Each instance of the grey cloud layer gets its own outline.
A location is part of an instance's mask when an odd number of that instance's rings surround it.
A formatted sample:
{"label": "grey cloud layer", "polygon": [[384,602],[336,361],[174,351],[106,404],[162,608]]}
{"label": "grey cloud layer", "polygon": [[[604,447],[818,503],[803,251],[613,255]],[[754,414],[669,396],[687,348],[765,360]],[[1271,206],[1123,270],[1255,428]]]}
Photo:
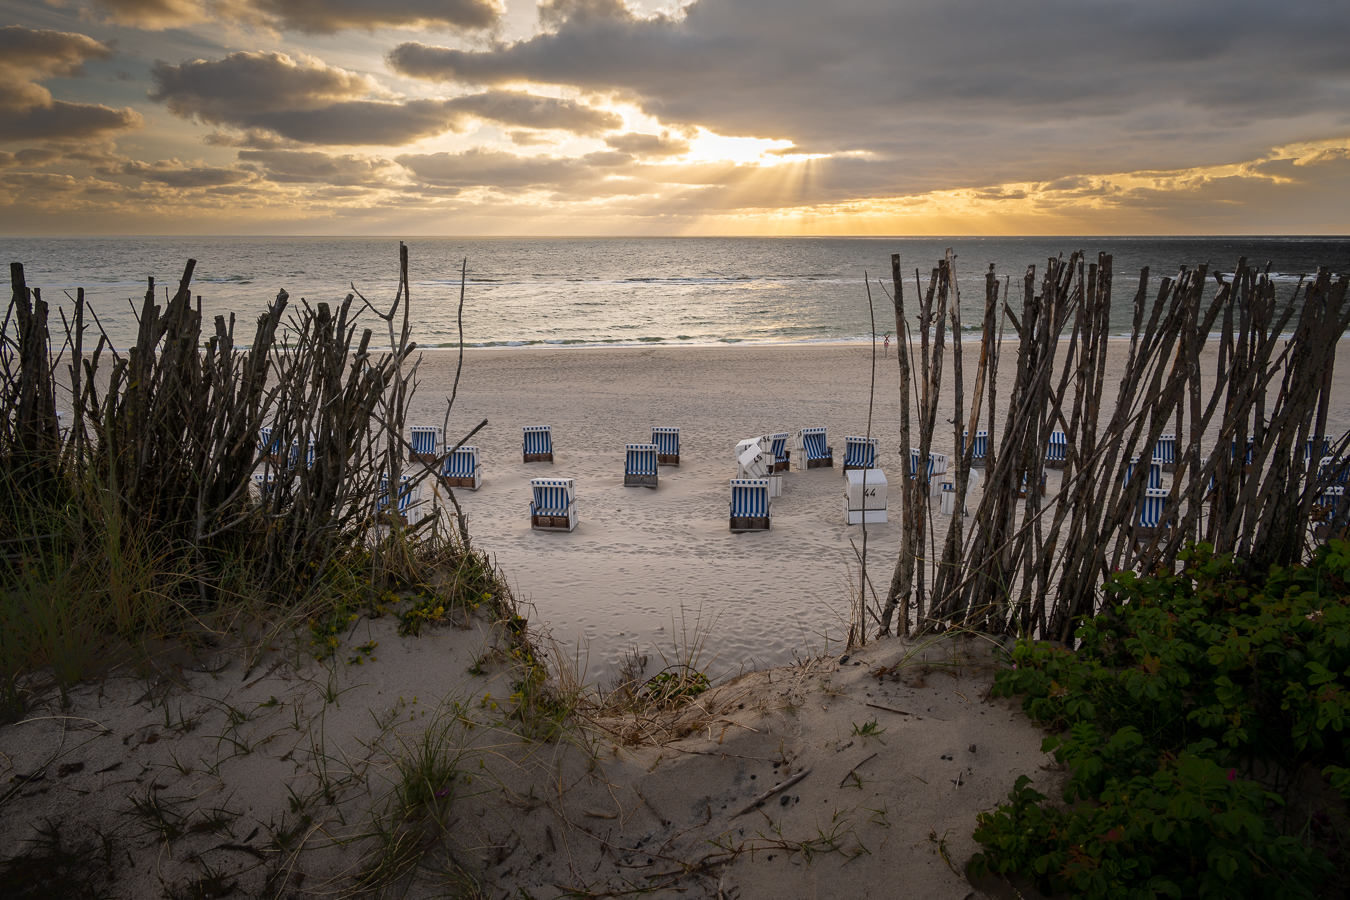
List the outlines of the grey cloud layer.
{"label": "grey cloud layer", "polygon": [[218,0],[208,3],[203,0],[93,0],[116,23],[150,29],[162,29],[218,17],[280,30],[286,29],[310,33],[329,34],[348,29],[371,30],[386,27],[442,27],[477,30],[493,27],[501,19],[502,9],[496,0],[337,0]]}
{"label": "grey cloud layer", "polygon": [[34,30],[18,26],[0,26],[0,141],[95,138],[141,125],[141,116],[129,109],[114,109],[103,105],[72,103],[54,100],[49,91],[37,82],[52,77],[76,77],[84,74],[83,65],[87,60],[111,58],[111,51],[106,45],[80,34],[46,30]]}
{"label": "grey cloud layer", "polygon": [[[969,180],[973,172],[997,160],[1012,179],[1040,177],[1090,156],[1106,170],[1190,164],[1199,155],[1242,154],[1299,136],[1289,128],[1347,126],[1344,110],[1350,107],[1350,59],[1343,42],[1350,29],[1350,3],[1300,0],[1275,6],[1255,0],[1148,0],[1141,2],[1050,0],[1011,3],[959,0],[807,2],[803,0],[696,0],[681,18],[638,18],[615,0],[552,0],[542,11],[554,30],[531,38],[476,51],[409,42],[392,49],[388,61],[398,72],[416,78],[483,85],[524,82],[566,85],[627,96],[667,125],[701,125],[722,134],[787,139],[812,152],[862,151],[901,162],[929,188]],[[900,187],[914,178],[896,176],[889,184]]]}
{"label": "grey cloud layer", "polygon": [[620,127],[621,117],[573,101],[500,90],[442,100],[425,99],[401,101],[368,98],[383,93],[372,79],[311,59],[295,60],[284,54],[235,52],[218,61],[199,60],[178,65],[158,62],[151,73],[157,87],[149,98],[162,103],[176,116],[249,130],[263,130],[293,141],[311,144],[396,146],[445,132],[462,130],[470,117],[517,127],[566,130],[587,136]]}

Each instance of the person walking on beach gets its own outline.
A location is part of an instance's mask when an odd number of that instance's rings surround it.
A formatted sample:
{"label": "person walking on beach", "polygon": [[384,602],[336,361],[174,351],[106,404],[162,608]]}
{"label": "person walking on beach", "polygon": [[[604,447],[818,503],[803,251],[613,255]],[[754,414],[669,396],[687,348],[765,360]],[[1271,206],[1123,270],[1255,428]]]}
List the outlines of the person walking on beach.
{"label": "person walking on beach", "polygon": [[889,333],[886,333],[884,340],[884,357],[888,356],[890,339],[889,338]]}

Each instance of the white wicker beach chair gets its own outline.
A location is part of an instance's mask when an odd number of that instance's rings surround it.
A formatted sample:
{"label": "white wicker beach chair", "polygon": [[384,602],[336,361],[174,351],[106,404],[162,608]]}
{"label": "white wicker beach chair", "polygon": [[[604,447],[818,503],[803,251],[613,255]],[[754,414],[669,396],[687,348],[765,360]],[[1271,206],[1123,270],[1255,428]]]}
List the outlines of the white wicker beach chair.
{"label": "white wicker beach chair", "polygon": [[798,468],[802,470],[825,467],[833,468],[833,449],[827,445],[827,428],[823,427],[802,428],[797,435],[797,444],[799,451]]}
{"label": "white wicker beach chair", "polygon": [[1052,469],[1062,469],[1066,466],[1068,445],[1066,433],[1057,430],[1050,433],[1048,440],[1045,461],[1045,467]]}
{"label": "white wicker beach chair", "polygon": [[1154,449],[1152,456],[1152,463],[1161,466],[1161,470],[1168,473],[1175,472],[1177,457],[1177,439],[1175,434],[1166,433],[1161,435]]}
{"label": "white wicker beach chair", "polygon": [[789,471],[791,452],[788,447],[788,442],[791,438],[790,433],[784,432],[770,435],[772,441],[771,452],[774,462],[773,472],[777,474]]}
{"label": "white wicker beach chair", "polygon": [[771,530],[772,503],[769,497],[770,482],[765,478],[731,479],[730,523],[730,530],[734,533]]}
{"label": "white wicker beach chair", "polygon": [[846,486],[844,494],[846,521],[848,525],[882,523],[887,523],[888,485],[884,472],[880,468],[860,469],[845,471]]}
{"label": "white wicker beach chair", "polygon": [[842,469],[845,474],[851,469],[870,469],[876,466],[878,453],[877,452],[878,439],[855,436],[845,436],[845,454]]}
{"label": "white wicker beach chair", "polygon": [[767,477],[772,472],[774,461],[766,447],[771,447],[771,441],[766,437],[744,439],[737,443],[734,449],[737,460],[737,477],[743,479],[755,479]]}
{"label": "white wicker beach chair", "polygon": [[410,440],[409,461],[418,461],[432,465],[443,451],[443,429],[439,426],[410,426]]}
{"label": "white wicker beach chair", "polygon": [[480,452],[478,446],[460,446],[445,458],[439,480],[449,488],[465,488],[477,491],[482,485],[482,466],[480,460]]}
{"label": "white wicker beach chair", "polygon": [[656,444],[639,444],[626,444],[626,457],[624,473],[624,486],[658,487],[658,457],[659,449]]}
{"label": "white wicker beach chair", "polygon": [[524,426],[523,430],[523,462],[554,462],[554,454],[550,426]]}
{"label": "white wicker beach chair", "polygon": [[530,481],[533,498],[530,505],[531,525],[532,529],[546,531],[573,531],[578,523],[574,478],[537,478]]}
{"label": "white wicker beach chair", "polygon": [[680,462],[680,428],[671,426],[653,426],[651,443],[657,446],[657,465],[669,465],[678,466]]}

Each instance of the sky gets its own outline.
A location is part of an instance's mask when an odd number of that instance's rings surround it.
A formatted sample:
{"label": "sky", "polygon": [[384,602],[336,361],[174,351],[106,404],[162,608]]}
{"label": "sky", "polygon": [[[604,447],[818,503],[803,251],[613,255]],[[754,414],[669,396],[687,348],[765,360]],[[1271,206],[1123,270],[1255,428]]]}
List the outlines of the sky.
{"label": "sky", "polygon": [[692,0],[0,0],[0,234],[529,235],[1175,235],[1350,234],[1350,4],[1343,0]]}

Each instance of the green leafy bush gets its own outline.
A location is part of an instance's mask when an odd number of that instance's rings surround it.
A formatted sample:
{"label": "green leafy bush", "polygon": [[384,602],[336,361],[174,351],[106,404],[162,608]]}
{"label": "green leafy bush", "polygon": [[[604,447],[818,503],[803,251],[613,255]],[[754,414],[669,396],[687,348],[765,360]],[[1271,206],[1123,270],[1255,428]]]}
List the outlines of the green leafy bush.
{"label": "green leafy bush", "polygon": [[1014,667],[996,674],[995,695],[1022,697],[1026,712],[1061,733],[1043,744],[1069,769],[1061,805],[1051,804],[1022,777],[1009,796],[1011,803],[980,815],[975,837],[985,848],[974,860],[975,869],[1022,874],[1043,890],[1091,898],[1202,897],[1312,897],[1334,868],[1324,854],[1282,824],[1280,814],[1296,773],[1315,766],[1344,797],[1350,796],[1350,730],[1350,543],[1331,540],[1307,565],[1273,569],[1257,583],[1245,578],[1231,560],[1200,544],[1182,554],[1183,572],[1145,576],[1123,571],[1107,581],[1108,608],[1078,629],[1078,651],[1022,640],[1013,651]]}

